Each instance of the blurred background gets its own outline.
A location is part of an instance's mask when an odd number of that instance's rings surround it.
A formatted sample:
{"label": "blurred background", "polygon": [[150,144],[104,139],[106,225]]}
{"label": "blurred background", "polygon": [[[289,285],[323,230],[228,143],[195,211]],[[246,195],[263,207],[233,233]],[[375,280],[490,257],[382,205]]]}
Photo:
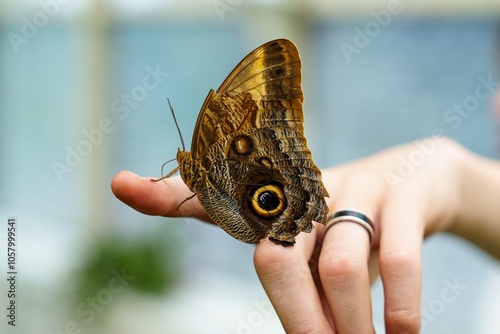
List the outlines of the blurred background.
{"label": "blurred background", "polygon": [[[283,36],[297,43],[303,60],[306,135],[317,164],[322,167],[340,164],[404,142],[412,141],[440,133],[450,136],[477,153],[499,158],[499,114],[492,111],[493,90],[499,80],[499,32],[500,4],[499,0],[457,1],[365,0],[361,1],[209,0],[205,1],[155,0],[26,0],[0,2],[0,248],[5,255],[7,217],[17,217],[17,327],[6,325],[7,256],[0,256],[1,333],[170,333],[183,334],[284,333],[254,272],[252,260],[254,246],[238,242],[214,226],[187,219],[171,219],[141,215],[115,199],[110,190],[110,180],[119,170],[130,170],[141,175],[160,177],[162,164],[175,156],[180,143],[166,100],[171,98],[185,139],[189,142],[198,112],[210,88],[216,89],[237,63],[259,44]],[[473,246],[453,236],[439,235],[429,238],[424,246],[423,333],[498,333],[500,304],[500,268],[498,262]],[[377,332],[384,333],[382,286],[379,280],[373,287],[374,320]],[[442,295],[450,285],[460,286],[451,302]],[[462,104],[467,112],[459,117],[451,110]],[[482,97],[475,94],[481,85]]]}

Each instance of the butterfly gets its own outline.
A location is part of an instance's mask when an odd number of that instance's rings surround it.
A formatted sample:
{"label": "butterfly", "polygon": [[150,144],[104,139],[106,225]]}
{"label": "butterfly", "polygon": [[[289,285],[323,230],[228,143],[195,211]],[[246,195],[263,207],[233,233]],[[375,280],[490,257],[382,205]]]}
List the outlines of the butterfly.
{"label": "butterfly", "polygon": [[178,169],[184,182],[193,192],[214,223],[238,240],[248,243],[256,243],[266,237],[278,244],[288,246],[295,244],[295,237],[301,232],[310,232],[313,228],[312,220],[324,224],[328,210],[325,200],[328,193],[322,182],[321,172],[314,163],[304,135],[303,122],[303,93],[301,87],[301,59],[294,43],[286,39],[277,39],[261,45],[245,57],[228,76],[217,90],[210,90],[204,102],[196,122],[190,152],[179,149],[177,155]]}

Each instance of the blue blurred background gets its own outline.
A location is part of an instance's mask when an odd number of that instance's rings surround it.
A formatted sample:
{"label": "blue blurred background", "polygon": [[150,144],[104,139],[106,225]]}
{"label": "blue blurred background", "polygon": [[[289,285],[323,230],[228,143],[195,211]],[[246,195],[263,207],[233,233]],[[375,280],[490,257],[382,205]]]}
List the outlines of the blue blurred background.
{"label": "blue blurred background", "polygon": [[[0,2],[0,242],[4,250],[7,216],[18,218],[18,322],[15,329],[7,325],[2,311],[0,333],[144,333],[268,333],[284,332],[253,270],[253,246],[240,243],[213,226],[188,219],[170,219],[140,215],[114,198],[109,187],[112,176],[122,169],[158,178],[162,163],[174,157],[181,143],[168,110],[167,97],[172,100],[184,137],[189,141],[197,114],[210,88],[217,88],[240,59],[263,42],[280,37],[290,38],[298,45],[303,60],[306,134],[317,164],[324,167],[350,161],[394,145],[423,138],[440,131],[478,153],[490,157],[499,157],[499,124],[489,99],[470,106],[470,116],[462,118],[460,124],[446,120],[447,110],[465,102],[485,80],[499,81],[499,30],[500,4],[496,1],[361,1],[209,0],[205,1],[113,0],[28,0]],[[500,325],[500,268],[498,262],[462,240],[446,235],[431,236],[424,248],[423,333],[497,333]],[[373,287],[374,320],[378,332],[383,332],[383,289],[379,280]],[[465,286],[451,303],[442,301],[442,291],[452,282]],[[4,311],[6,260],[1,260],[0,308]],[[122,273],[121,287],[113,289],[108,285]]]}

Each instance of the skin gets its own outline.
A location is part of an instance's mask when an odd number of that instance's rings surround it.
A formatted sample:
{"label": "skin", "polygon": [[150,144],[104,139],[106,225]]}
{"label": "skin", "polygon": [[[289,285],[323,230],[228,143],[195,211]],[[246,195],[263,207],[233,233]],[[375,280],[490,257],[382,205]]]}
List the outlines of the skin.
{"label": "skin", "polygon": [[[500,163],[474,154],[448,138],[428,138],[422,141],[399,146],[351,163],[323,170],[323,180],[331,197],[326,200],[331,213],[346,209],[355,209],[370,217],[375,226],[375,237],[371,246],[367,231],[358,224],[346,222],[336,224],[325,233],[325,226],[315,223],[315,228],[310,234],[300,233],[295,247],[282,247],[266,239],[257,244],[254,255],[254,264],[259,277],[287,333],[373,333],[370,287],[370,282],[380,273],[384,288],[386,332],[391,333],[419,333],[422,277],[422,244],[426,236],[441,231],[450,232],[469,240],[500,259]],[[179,177],[173,177],[158,183],[125,171],[117,174],[112,181],[112,189],[117,198],[143,214],[173,217],[195,217],[205,221],[210,220],[195,198],[186,202],[176,211],[178,204],[192,194]],[[401,160],[416,162],[405,173],[401,173]],[[422,150],[422,143],[427,143],[427,151]]]}

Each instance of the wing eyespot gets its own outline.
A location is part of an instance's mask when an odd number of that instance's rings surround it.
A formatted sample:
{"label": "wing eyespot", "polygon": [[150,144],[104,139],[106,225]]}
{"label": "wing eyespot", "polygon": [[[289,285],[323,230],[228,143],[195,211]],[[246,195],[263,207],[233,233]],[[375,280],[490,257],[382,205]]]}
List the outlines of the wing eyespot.
{"label": "wing eyespot", "polygon": [[232,142],[232,147],[235,153],[241,156],[245,156],[251,154],[254,150],[255,146],[254,141],[252,137],[247,135],[239,135],[234,138]]}
{"label": "wing eyespot", "polygon": [[276,217],[282,214],[286,207],[286,198],[283,189],[281,185],[273,184],[269,184],[258,187],[254,190],[250,197],[250,207],[253,213],[262,218],[271,218]]}

